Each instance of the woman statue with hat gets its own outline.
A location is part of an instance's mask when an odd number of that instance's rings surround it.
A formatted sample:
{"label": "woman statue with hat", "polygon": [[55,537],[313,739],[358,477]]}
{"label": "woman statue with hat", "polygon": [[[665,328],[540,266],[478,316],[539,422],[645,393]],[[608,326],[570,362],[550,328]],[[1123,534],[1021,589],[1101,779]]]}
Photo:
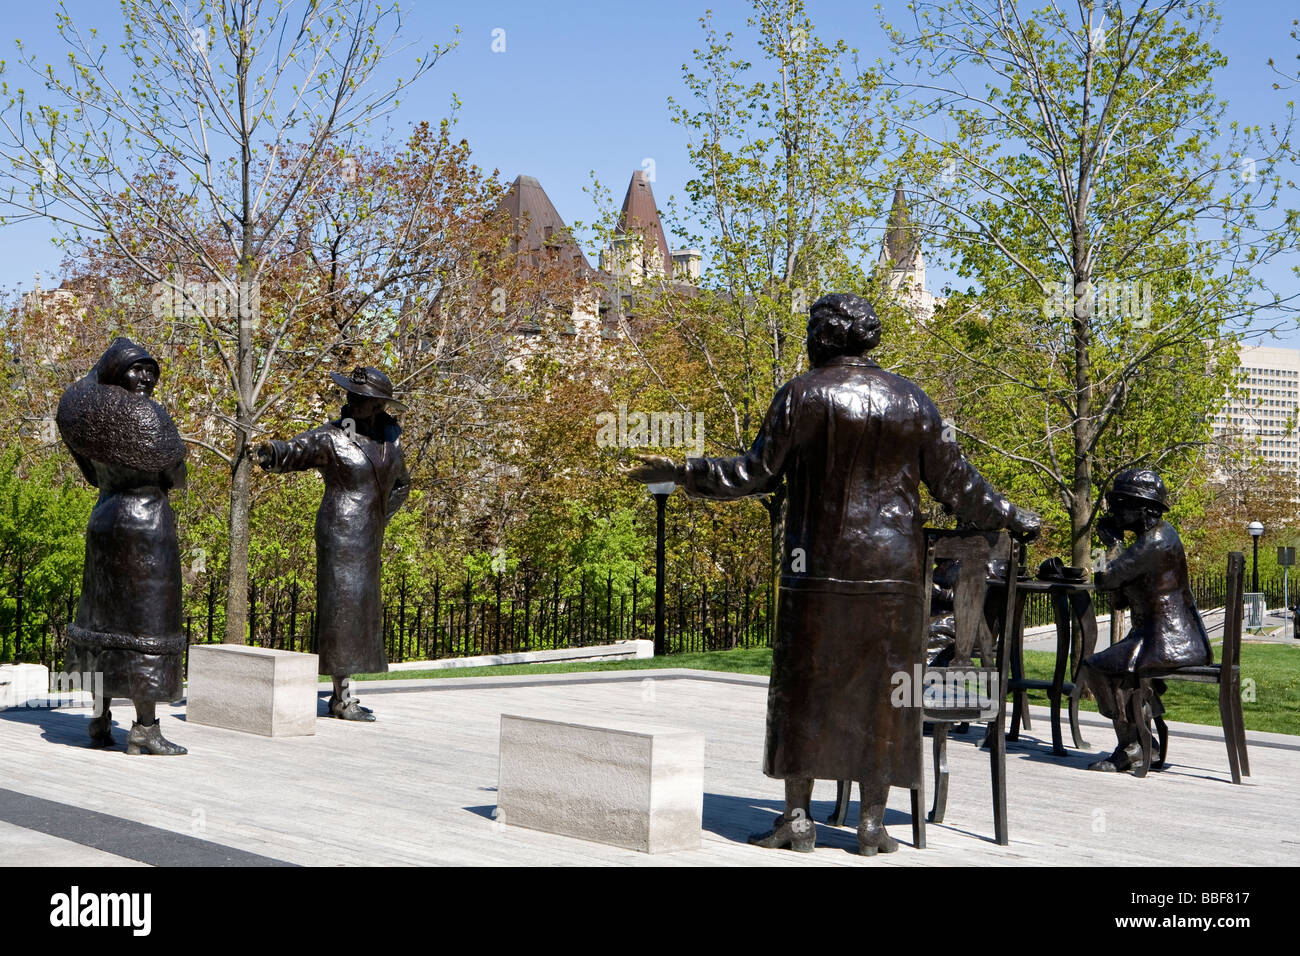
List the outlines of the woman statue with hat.
{"label": "woman statue with hat", "polygon": [[145,349],[126,338],[115,339],[93,368],[62,395],[56,415],[59,431],[86,480],[100,491],[87,527],[83,580],[75,621],[68,628],[65,672],[101,675],[102,687],[96,689],[96,714],[89,726],[92,742],[100,747],[113,745],[111,699],[128,698],[134,702],[137,717],[126,740],[127,754],[180,755],[187,749],[164,739],[155,711],[157,702],[173,702],[183,695],[183,655],[186,643],[181,614],[182,576],[175,518],[168,499],[169,490],[186,485],[185,448],[171,416],[151,396],[160,374],[159,365]]}
{"label": "woman statue with hat", "polygon": [[387,405],[400,412],[405,406],[393,399],[393,386],[386,375],[373,367],[357,367],[347,376],[331,373],[332,380],[347,392],[347,401],[337,419],[285,441],[264,442],[255,449],[259,466],[272,473],[316,469],[325,480],[325,493],[314,524],[317,555],[317,613],[319,673],[333,678],[334,690],[328,705],[331,715],[346,720],[372,721],[375,717],[350,693],[350,675],[388,671],[382,632],[381,553],[385,526],[406,500],[411,488],[396,420],[384,411]]}
{"label": "woman statue with hat", "polygon": [[[1208,636],[1191,593],[1185,553],[1177,531],[1161,517],[1169,509],[1166,487],[1157,473],[1149,469],[1127,469],[1116,475],[1106,499],[1107,513],[1097,521],[1097,533],[1108,551],[1104,567],[1093,574],[1097,589],[1113,592],[1114,609],[1130,608],[1132,628],[1126,638],[1082,661],[1079,678],[1094,694],[1101,714],[1112,719],[1119,742],[1114,752],[1088,769],[1113,772],[1127,770],[1140,756],[1139,731],[1130,718],[1129,700],[1142,680],[1151,678],[1149,696],[1144,705],[1153,720],[1164,712],[1159,698],[1166,685],[1157,677],[1175,668],[1210,664],[1212,657]],[[1125,532],[1136,535],[1133,544],[1124,547]]]}

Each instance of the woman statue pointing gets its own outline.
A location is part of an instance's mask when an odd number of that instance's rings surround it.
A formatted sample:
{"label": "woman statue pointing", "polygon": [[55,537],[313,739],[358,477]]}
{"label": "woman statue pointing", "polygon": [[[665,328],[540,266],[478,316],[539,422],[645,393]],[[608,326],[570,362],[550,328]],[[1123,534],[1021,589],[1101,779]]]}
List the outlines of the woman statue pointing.
{"label": "woman statue pointing", "polygon": [[330,714],[341,719],[369,721],[375,718],[350,692],[351,674],[386,672],[388,667],[382,636],[381,551],[385,527],[407,498],[411,487],[399,437],[402,430],[384,408],[405,409],[394,398],[390,379],[376,368],[358,367],[347,377],[333,372],[330,377],[348,393],[339,418],[286,441],[272,441],[256,447],[257,464],[271,473],[316,469],[325,480],[325,493],[316,517],[315,532],[317,555],[317,612],[319,673],[333,678],[334,690],[329,702]]}

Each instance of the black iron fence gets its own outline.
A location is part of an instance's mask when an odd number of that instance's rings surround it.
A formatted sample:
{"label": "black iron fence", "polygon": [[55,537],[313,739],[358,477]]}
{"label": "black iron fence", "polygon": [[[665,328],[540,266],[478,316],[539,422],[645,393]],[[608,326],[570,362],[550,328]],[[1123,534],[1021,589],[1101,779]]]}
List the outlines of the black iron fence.
{"label": "black iron fence", "polygon": [[[632,639],[652,639],[654,631],[653,589],[639,582],[620,594],[610,575],[601,580],[568,572],[540,575],[471,577],[447,581],[436,577],[431,588],[417,589],[403,580],[396,589],[396,599],[383,607],[382,630],[390,662],[501,654],[597,645]],[[668,589],[666,605],[666,646],[669,653],[767,645],[771,637],[768,588],[718,589],[680,586]],[[313,594],[293,585],[288,588],[250,589],[249,644],[290,650],[316,650],[316,619]],[[223,636],[209,628],[191,642],[218,640]]]}
{"label": "black iron fence", "polygon": [[[641,580],[619,593],[610,574],[599,580],[570,571],[551,574],[466,576],[448,581],[438,578],[422,589],[403,579],[382,611],[382,631],[389,661],[397,662],[579,647],[632,639],[654,639],[654,587]],[[771,637],[770,589],[766,586],[737,589],[679,585],[666,591],[666,645],[668,654],[770,645]],[[301,652],[317,651],[317,623],[314,588],[293,583],[283,587],[250,586],[247,644]],[[0,614],[0,660],[14,660],[16,644],[22,660],[43,662],[56,670],[62,663],[66,626],[76,611],[74,596],[52,608],[17,607],[22,613],[7,621]],[[183,625],[189,644],[212,643],[225,639],[224,587],[212,579],[205,588],[191,595]]]}
{"label": "black iron fence", "polygon": [[[579,647],[654,636],[654,588],[642,580],[620,594],[610,576],[601,581],[569,571],[551,574],[466,576],[452,581],[435,578],[431,587],[418,588],[406,580],[398,583],[395,600],[383,606],[382,628],[389,661],[396,662]],[[677,583],[666,588],[665,629],[668,654],[770,645],[773,636],[769,586],[735,589]],[[0,592],[0,661],[41,662],[56,670],[62,665],[66,626],[75,614],[76,596],[40,605],[17,597],[22,591]],[[313,652],[318,648],[314,588],[293,584],[283,587],[250,587],[247,643],[285,650]],[[224,638],[224,588],[213,580],[188,601],[184,626],[189,644],[219,642]],[[1227,583],[1224,575],[1200,575],[1191,581],[1198,608],[1223,607]],[[1026,603],[1026,627],[1049,624],[1053,618],[1048,594],[1031,594]],[[1284,585],[1281,574],[1260,582],[1269,609],[1283,607]],[[1111,613],[1109,594],[1098,593],[1095,606],[1098,616]]]}

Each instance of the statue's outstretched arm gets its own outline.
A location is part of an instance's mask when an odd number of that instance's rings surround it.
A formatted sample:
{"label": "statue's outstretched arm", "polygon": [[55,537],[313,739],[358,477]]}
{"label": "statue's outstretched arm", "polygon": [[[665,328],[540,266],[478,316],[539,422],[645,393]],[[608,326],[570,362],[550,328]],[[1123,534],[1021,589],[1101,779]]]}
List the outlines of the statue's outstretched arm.
{"label": "statue's outstretched arm", "polygon": [[324,430],[332,426],[325,426],[302,433],[287,441],[275,440],[263,443],[255,448],[255,457],[259,465],[268,472],[281,473],[324,468],[329,464],[332,453],[332,444],[329,434]]}

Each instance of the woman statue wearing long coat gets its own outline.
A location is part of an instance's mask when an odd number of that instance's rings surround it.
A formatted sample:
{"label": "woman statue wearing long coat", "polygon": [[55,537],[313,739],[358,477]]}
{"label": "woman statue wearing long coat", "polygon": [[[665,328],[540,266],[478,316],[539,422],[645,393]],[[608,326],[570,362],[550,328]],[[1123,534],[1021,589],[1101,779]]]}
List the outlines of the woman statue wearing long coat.
{"label": "woman statue wearing long coat", "polygon": [[325,482],[325,493],[315,522],[319,673],[333,678],[334,692],[328,704],[331,715],[346,720],[375,720],[369,709],[362,707],[350,688],[352,674],[386,672],[388,668],[382,633],[381,553],[385,527],[410,494],[410,480],[404,461],[398,422],[384,411],[386,404],[399,410],[405,407],[394,400],[391,382],[379,369],[358,367],[347,377],[331,372],[333,381],[346,390],[348,398],[339,418],[288,440],[265,443],[256,448],[257,461],[267,472],[318,470]]}
{"label": "woman statue wearing long coat", "polygon": [[114,697],[133,700],[137,716],[126,741],[127,754],[179,755],[187,750],[162,738],[155,703],[177,701],[183,694],[182,576],[175,520],[167,492],[186,484],[185,447],[167,410],[150,398],[159,377],[159,366],[146,350],[125,338],[117,338],[88,374],[63,393],[57,412],[58,429],[86,480],[100,491],[88,525],[82,587],[75,621],[69,626],[65,670],[102,675],[103,686],[89,730],[93,743],[106,747],[113,743],[110,703]]}
{"label": "woman statue wearing long coat", "polygon": [[863,795],[858,847],[865,856],[898,848],[881,823],[890,786],[914,788],[922,781],[920,708],[891,706],[892,674],[911,672],[924,661],[924,538],[919,486],[923,485],[965,523],[987,530],[1006,528],[1026,539],[1037,534],[1039,520],[997,494],[965,459],[931,400],[914,383],[882,369],[865,354],[878,344],[882,327],[869,303],[856,295],[836,294],[820,298],[810,309],[806,341],[812,370],[786,383],[775,396],[749,453],[735,458],[690,458],[683,466],[653,455],[627,472],[635,480],[680,482],[690,496],[723,500],[772,493],[785,481],[787,497],[784,549],[768,705],[764,773],[785,780],[785,810],[771,832],[750,838],[761,846],[811,851],[816,841],[809,809],[814,779],[858,780]]}

